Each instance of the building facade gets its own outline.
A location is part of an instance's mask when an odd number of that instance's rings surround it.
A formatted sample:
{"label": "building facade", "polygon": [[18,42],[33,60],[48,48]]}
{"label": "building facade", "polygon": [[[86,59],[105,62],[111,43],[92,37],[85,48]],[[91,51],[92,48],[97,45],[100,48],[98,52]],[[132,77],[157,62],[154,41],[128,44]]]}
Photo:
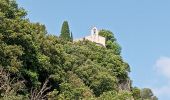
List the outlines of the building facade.
{"label": "building facade", "polygon": [[105,37],[99,35],[99,32],[97,28],[95,27],[94,26],[91,30],[91,35],[87,36],[82,39],[80,39],[77,41],[85,39],[86,40],[88,40],[94,42],[98,45],[103,46],[105,47],[105,43],[106,41]]}

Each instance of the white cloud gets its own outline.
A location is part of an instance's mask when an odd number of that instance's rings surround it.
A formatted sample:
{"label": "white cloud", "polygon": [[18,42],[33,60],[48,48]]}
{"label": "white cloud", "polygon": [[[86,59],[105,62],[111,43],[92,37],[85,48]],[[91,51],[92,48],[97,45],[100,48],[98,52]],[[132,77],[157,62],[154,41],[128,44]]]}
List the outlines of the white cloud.
{"label": "white cloud", "polygon": [[168,86],[164,86],[159,88],[152,88],[153,91],[156,96],[161,97],[165,97],[169,96],[168,98],[170,98],[170,97],[169,93],[170,95],[170,85],[166,85]]}
{"label": "white cloud", "polygon": [[170,57],[160,57],[156,62],[156,70],[161,74],[162,74],[167,77],[170,78]]}
{"label": "white cloud", "polygon": [[[170,99],[165,99],[168,98],[170,98],[170,94],[169,96],[170,92],[170,57],[160,57],[155,63],[154,69],[155,68],[156,69],[158,74],[162,75],[161,77],[166,79],[168,80],[164,81],[164,83],[162,82],[161,81],[160,77],[156,79],[159,81],[157,82],[161,82],[161,83],[162,85],[162,86],[154,88],[152,88],[153,91],[156,96],[160,97],[159,100],[161,97],[161,100],[168,100]],[[165,97],[166,97],[167,98],[163,98]]]}

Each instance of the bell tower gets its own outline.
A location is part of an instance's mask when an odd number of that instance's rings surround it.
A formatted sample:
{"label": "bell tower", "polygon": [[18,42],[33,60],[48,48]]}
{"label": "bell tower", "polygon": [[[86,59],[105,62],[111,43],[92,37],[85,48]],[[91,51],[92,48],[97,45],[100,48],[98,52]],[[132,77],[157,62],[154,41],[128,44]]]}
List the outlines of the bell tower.
{"label": "bell tower", "polygon": [[98,36],[98,29],[95,27],[93,27],[91,31],[91,35],[94,36]]}

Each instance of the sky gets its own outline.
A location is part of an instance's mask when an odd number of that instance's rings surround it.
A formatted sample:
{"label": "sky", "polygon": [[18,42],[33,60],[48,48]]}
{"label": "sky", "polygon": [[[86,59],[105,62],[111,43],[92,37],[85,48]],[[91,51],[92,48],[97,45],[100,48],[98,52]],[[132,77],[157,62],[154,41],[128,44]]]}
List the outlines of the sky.
{"label": "sky", "polygon": [[117,39],[122,48],[122,52],[121,54],[125,61],[128,62],[131,68],[130,76],[133,81],[133,86],[136,86],[140,88],[151,88],[157,97],[161,100],[170,100],[170,38],[170,0],[17,0],[19,6],[25,8],[28,13],[27,18],[29,18],[31,22],[39,22],[46,25],[47,31],[51,34],[59,35],[62,23],[66,20],[69,22],[70,28],[73,34],[75,39],[80,38],[86,36],[90,34],[90,29],[95,26],[99,29],[107,29],[112,31]]}

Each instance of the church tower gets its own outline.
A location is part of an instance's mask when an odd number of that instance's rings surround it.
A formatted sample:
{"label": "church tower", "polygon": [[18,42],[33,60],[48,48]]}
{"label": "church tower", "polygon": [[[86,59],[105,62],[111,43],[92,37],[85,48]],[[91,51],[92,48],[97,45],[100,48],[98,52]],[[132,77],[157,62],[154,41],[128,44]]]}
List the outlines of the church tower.
{"label": "church tower", "polygon": [[92,27],[91,33],[92,37],[93,35],[98,36],[98,30],[95,26],[93,29]]}

